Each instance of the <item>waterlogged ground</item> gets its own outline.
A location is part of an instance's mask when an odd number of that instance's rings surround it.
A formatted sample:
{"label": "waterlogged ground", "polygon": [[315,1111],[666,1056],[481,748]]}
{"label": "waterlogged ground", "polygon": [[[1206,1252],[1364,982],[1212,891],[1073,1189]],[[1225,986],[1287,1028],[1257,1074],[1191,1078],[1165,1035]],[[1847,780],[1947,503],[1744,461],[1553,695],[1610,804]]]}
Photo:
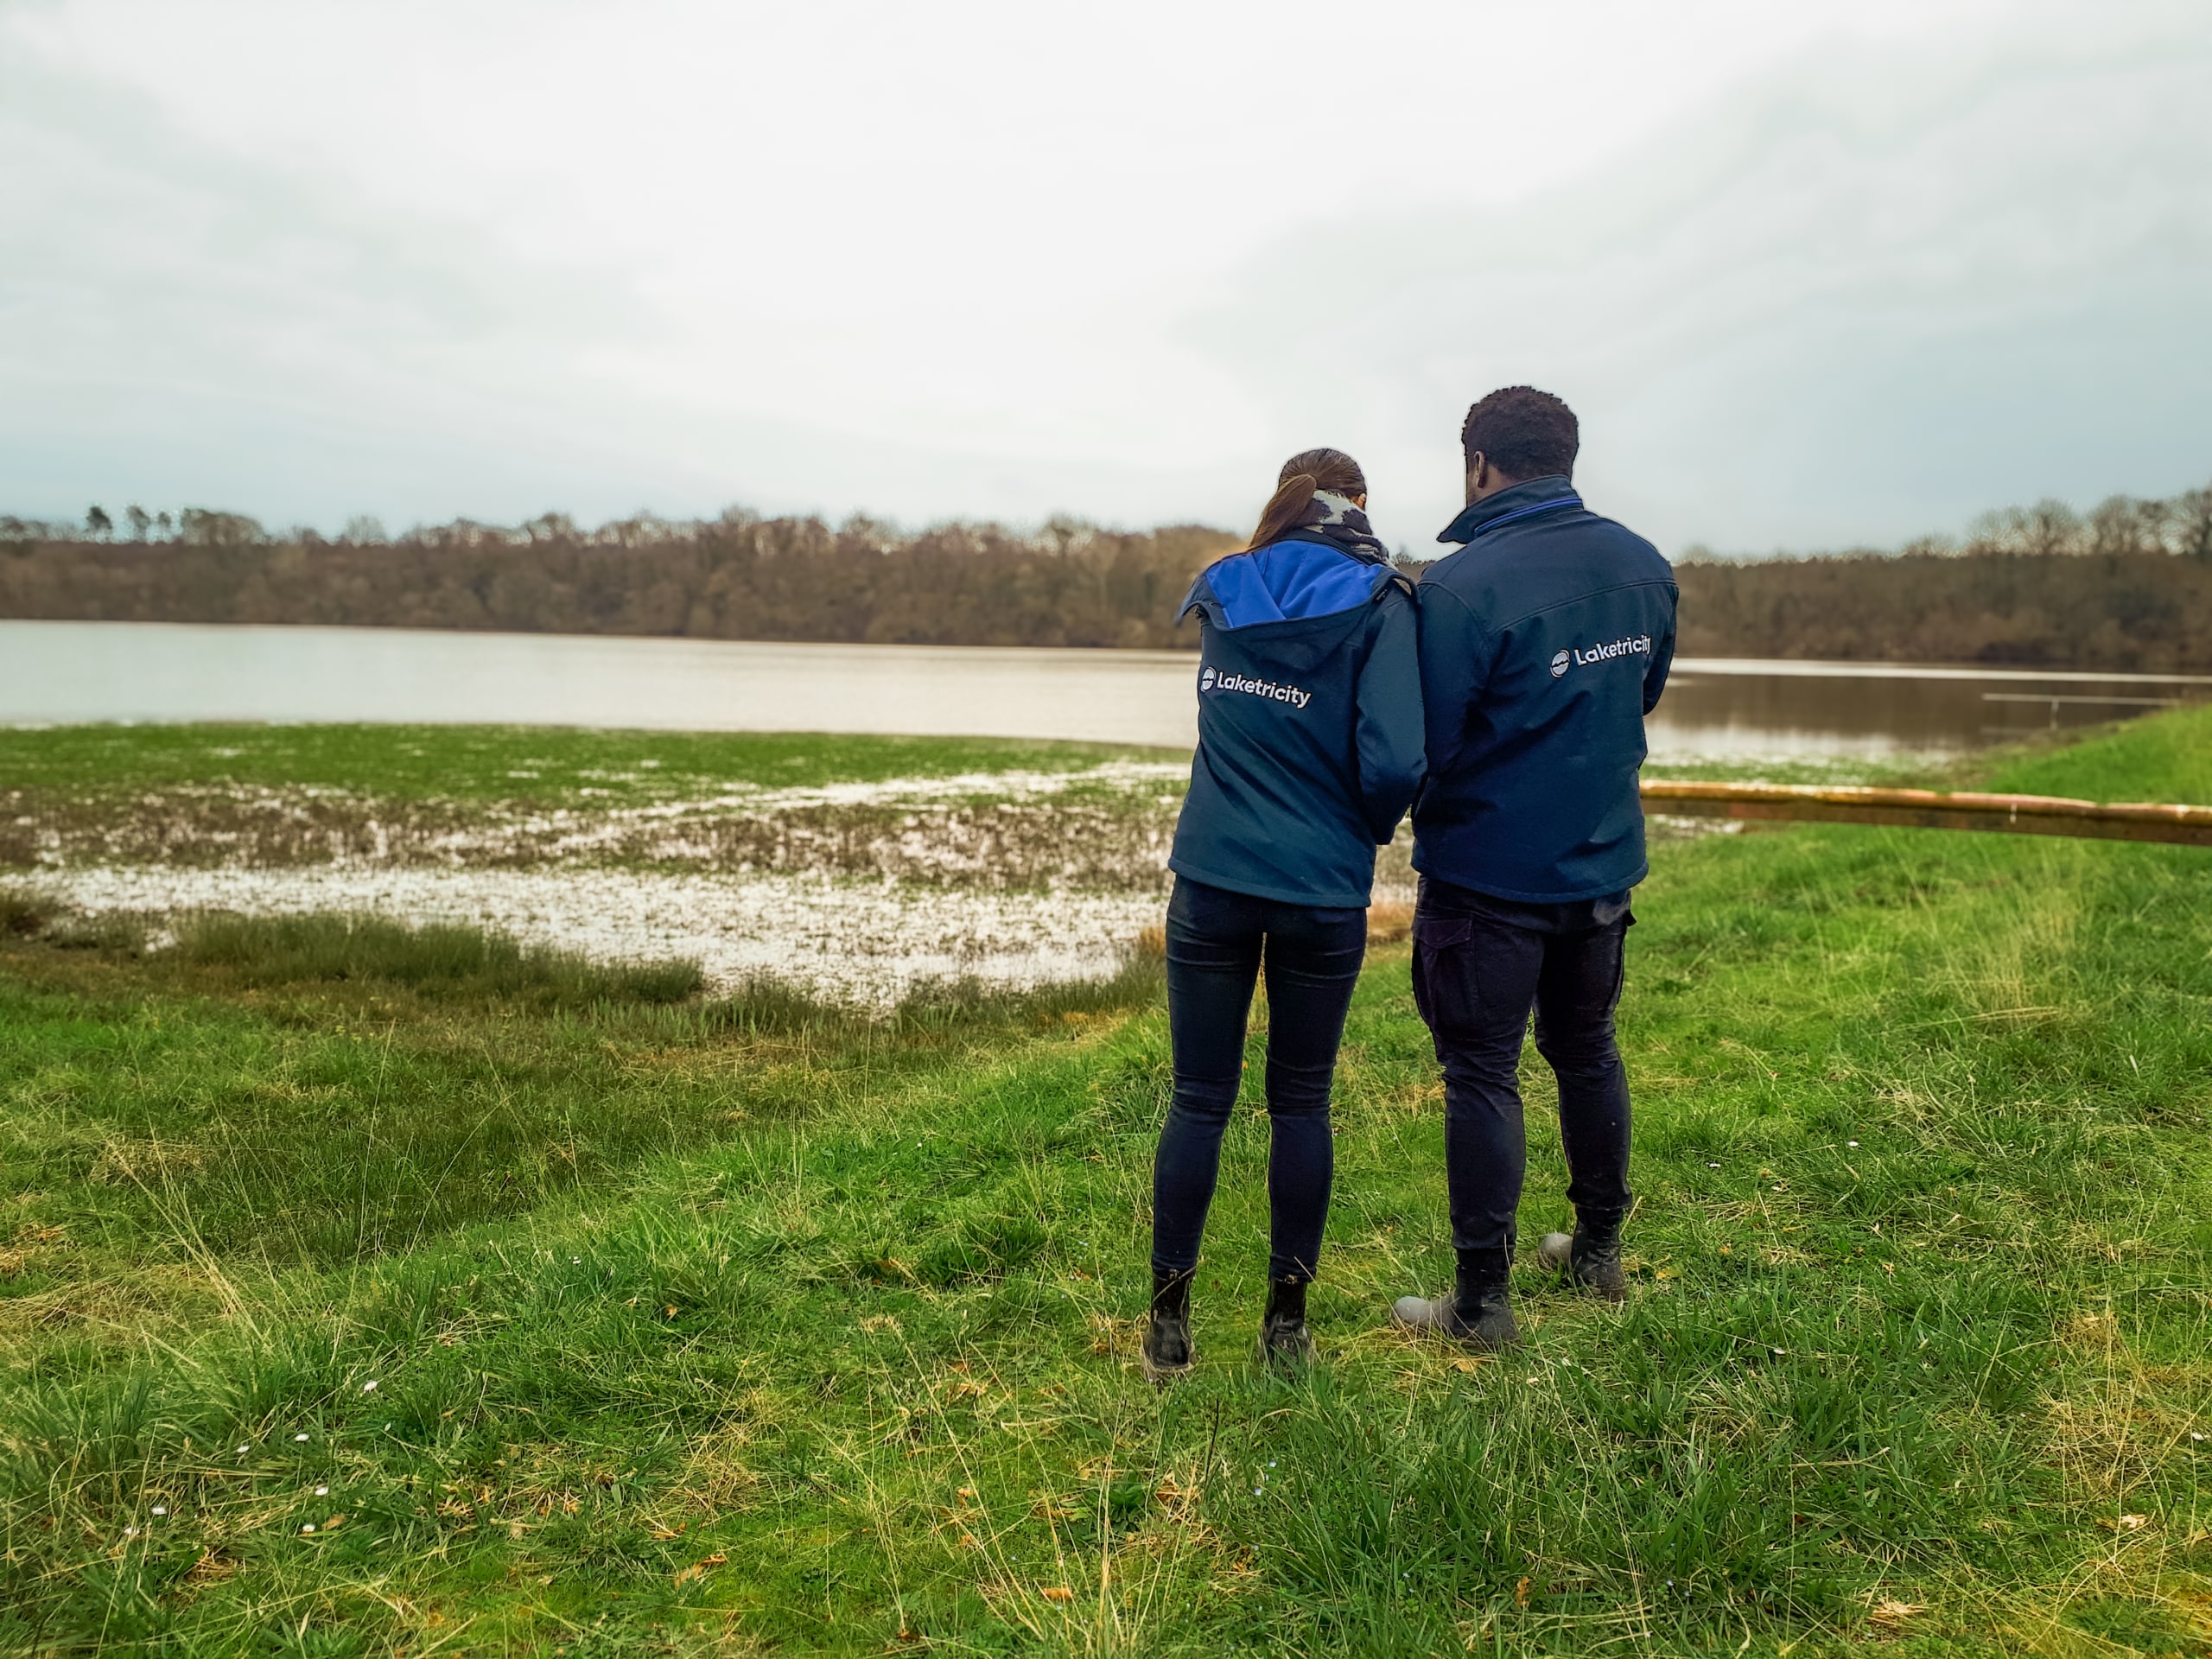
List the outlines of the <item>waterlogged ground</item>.
{"label": "waterlogged ground", "polygon": [[1110,974],[1161,907],[1167,849],[1189,763],[1173,753],[1019,742],[382,728],[90,728],[0,734],[12,786],[0,792],[0,881],[88,916],[151,918],[208,910],[256,915],[364,912],[412,922],[462,923],[608,960],[696,960],[719,991],[766,974],[812,992],[881,1008],[927,982],[963,979],[1008,988]]}
{"label": "waterlogged ground", "polygon": [[0,798],[13,819],[0,833],[0,858],[12,864],[64,868],[94,864],[275,868],[330,865],[452,869],[585,868],[823,874],[997,888],[1130,889],[1157,887],[1189,762],[1119,760],[1063,772],[1014,769],[777,788],[734,779],[706,779],[702,792],[655,790],[652,772],[613,773],[567,801],[542,799],[518,779],[514,798],[414,798],[311,784],[185,783],[134,794],[67,797],[20,788]]}
{"label": "waterlogged ground", "polygon": [[[143,917],[162,939],[165,918],[213,910],[272,916],[336,912],[474,925],[605,960],[694,960],[717,990],[767,974],[805,990],[881,1009],[927,982],[963,978],[1007,988],[1107,974],[1159,914],[1170,880],[1166,863],[1190,762],[1176,753],[1017,741],[431,728],[110,727],[0,732],[0,883],[90,918]],[[1380,859],[1378,899],[1389,906],[1411,898],[1408,834]],[[1855,781],[1868,767],[1736,763],[1726,773]],[[1710,833],[1709,825],[1657,821],[1656,836]]]}
{"label": "waterlogged ground", "polygon": [[[1162,904],[1151,893],[977,891],[924,883],[837,881],[820,874],[762,877],[620,870],[429,869],[337,864],[296,868],[80,868],[35,884],[90,918],[223,911],[256,917],[365,913],[416,923],[460,924],[612,963],[673,958],[698,963],[709,989],[722,993],[763,977],[876,1009],[887,1007],[923,984],[963,980],[1011,989],[1111,974],[1146,927],[1159,923]],[[158,946],[168,935],[158,924],[151,936]]]}

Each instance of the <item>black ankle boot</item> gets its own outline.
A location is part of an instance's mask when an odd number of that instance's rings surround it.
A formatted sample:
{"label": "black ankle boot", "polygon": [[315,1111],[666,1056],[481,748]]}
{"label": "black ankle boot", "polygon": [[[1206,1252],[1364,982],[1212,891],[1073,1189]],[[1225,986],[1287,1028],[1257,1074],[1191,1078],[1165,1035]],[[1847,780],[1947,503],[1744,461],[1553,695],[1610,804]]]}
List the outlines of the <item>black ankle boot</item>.
{"label": "black ankle boot", "polygon": [[1617,1303],[1626,1300],[1625,1279],[1622,1262],[1620,1221],[1619,1217],[1598,1220],[1580,1219],[1570,1248],[1570,1273],[1576,1281],[1603,1298]]}
{"label": "black ankle boot", "polygon": [[1392,1315],[1398,1323],[1419,1329],[1433,1330],[1482,1351],[1495,1351],[1514,1345],[1520,1335],[1510,1306],[1510,1247],[1459,1250],[1457,1283],[1452,1294],[1432,1299],[1408,1296],[1397,1300]]}
{"label": "black ankle boot", "polygon": [[1195,1270],[1168,1274],[1154,1269],[1154,1288],[1142,1341],[1141,1361],[1146,1376],[1158,1384],[1190,1370],[1195,1357],[1190,1332],[1190,1293]]}
{"label": "black ankle boot", "polygon": [[1306,1320],[1306,1281],[1286,1278],[1271,1280],[1258,1344],[1260,1360],[1264,1363],[1292,1369],[1312,1361],[1314,1345]]}
{"label": "black ankle boot", "polygon": [[1512,1253],[1510,1245],[1493,1249],[1457,1251],[1458,1269],[1454,1311],[1458,1322],[1474,1345],[1493,1351],[1510,1347],[1519,1340],[1519,1332],[1510,1305],[1510,1277]]}
{"label": "black ankle boot", "polygon": [[1621,1260],[1620,1217],[1579,1217],[1573,1236],[1556,1233],[1547,1235],[1540,1247],[1540,1260],[1566,1275],[1571,1282],[1612,1302],[1625,1300],[1625,1279]]}

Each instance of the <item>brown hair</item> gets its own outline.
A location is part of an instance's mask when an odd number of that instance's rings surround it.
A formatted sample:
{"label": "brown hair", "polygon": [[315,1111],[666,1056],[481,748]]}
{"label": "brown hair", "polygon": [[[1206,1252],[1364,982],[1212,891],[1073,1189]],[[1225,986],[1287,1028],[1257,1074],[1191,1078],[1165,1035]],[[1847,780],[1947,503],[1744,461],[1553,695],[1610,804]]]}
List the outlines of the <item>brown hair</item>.
{"label": "brown hair", "polygon": [[1362,468],[1350,455],[1334,448],[1320,448],[1301,452],[1285,462],[1279,474],[1278,486],[1266,505],[1245,550],[1253,550],[1281,539],[1300,520],[1316,493],[1324,491],[1351,498],[1366,495],[1368,487]]}

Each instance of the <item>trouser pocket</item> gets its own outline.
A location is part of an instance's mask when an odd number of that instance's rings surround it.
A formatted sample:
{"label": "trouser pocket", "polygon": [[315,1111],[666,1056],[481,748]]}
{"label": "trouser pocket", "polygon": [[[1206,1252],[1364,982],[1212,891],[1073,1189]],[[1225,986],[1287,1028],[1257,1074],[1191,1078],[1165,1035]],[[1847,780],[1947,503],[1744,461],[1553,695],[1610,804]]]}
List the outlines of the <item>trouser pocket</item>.
{"label": "trouser pocket", "polygon": [[1474,925],[1468,918],[1417,916],[1413,925],[1412,986],[1417,1011],[1433,1033],[1465,1029],[1471,1022],[1474,999],[1468,948]]}

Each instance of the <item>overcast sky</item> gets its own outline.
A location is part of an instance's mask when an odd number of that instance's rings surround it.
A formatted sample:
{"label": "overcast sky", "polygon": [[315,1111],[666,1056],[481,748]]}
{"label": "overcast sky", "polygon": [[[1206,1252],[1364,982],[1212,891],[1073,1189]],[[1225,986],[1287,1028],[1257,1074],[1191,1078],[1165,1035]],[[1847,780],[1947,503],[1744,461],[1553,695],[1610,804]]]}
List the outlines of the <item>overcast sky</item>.
{"label": "overcast sky", "polygon": [[357,512],[390,522],[755,509],[1033,521],[1060,510],[1118,524],[1249,522],[1286,453],[1332,442],[1367,465],[1385,537],[1423,550],[1459,504],[1458,420],[1483,391],[1526,380],[1565,395],[1583,417],[1585,494],[1673,551],[1891,543],[2012,500],[2167,493],[2212,480],[2212,35],[2202,0],[1854,0],[1376,3],[779,3],[0,0],[0,511],[76,518],[88,505],[217,505],[332,529]]}

